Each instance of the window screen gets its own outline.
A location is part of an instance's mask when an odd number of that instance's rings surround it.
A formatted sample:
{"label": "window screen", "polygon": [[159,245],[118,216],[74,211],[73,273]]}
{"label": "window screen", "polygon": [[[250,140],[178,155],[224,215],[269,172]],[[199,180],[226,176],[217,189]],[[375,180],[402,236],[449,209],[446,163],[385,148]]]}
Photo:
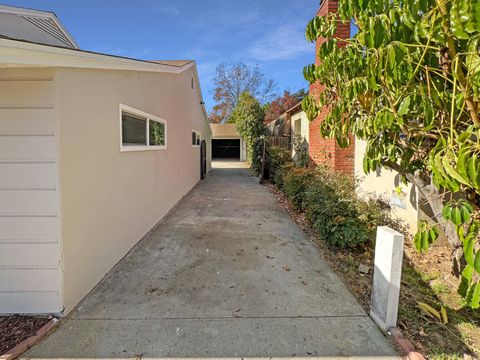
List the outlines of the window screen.
{"label": "window screen", "polygon": [[145,118],[138,117],[124,112],[122,114],[122,146],[142,145],[146,145],[146,125],[147,123]]}
{"label": "window screen", "polygon": [[196,138],[197,136],[195,131],[192,131],[192,145],[194,145],[195,147],[196,143]]}

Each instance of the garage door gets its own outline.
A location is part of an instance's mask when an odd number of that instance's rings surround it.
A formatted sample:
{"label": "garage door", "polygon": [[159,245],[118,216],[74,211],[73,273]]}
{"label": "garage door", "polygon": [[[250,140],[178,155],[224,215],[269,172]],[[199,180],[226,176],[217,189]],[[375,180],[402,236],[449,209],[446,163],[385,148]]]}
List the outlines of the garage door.
{"label": "garage door", "polygon": [[212,139],[212,158],[223,159],[235,159],[240,160],[240,139]]}
{"label": "garage door", "polygon": [[60,248],[59,237],[57,179],[57,144],[54,102],[55,94],[53,75],[49,70],[7,69],[0,69],[0,270],[0,313],[56,313],[62,310]]}

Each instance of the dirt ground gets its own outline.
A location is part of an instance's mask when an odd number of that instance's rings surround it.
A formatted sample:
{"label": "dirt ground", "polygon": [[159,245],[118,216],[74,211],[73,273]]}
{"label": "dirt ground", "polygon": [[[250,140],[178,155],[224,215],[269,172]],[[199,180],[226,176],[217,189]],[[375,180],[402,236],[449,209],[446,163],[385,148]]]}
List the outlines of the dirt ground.
{"label": "dirt ground", "polygon": [[[480,311],[471,310],[464,305],[462,298],[456,293],[460,281],[450,273],[449,250],[447,244],[439,242],[432,247],[427,254],[419,254],[413,246],[411,239],[406,239],[402,277],[398,326],[403,333],[426,358],[433,359],[478,359],[480,352]],[[353,251],[332,249],[313,232],[303,214],[294,210],[285,197],[276,187],[270,184],[266,185],[294,220],[312,240],[321,248],[324,258],[358,300],[367,313],[369,312],[371,292],[373,280],[373,266],[374,252],[373,248],[368,248],[363,251]],[[446,308],[449,320],[447,325],[440,324],[436,319],[424,315],[417,306],[417,302],[425,302],[439,311],[442,305]],[[358,268],[360,264],[368,266],[369,270],[368,274],[359,273]]]}
{"label": "dirt ground", "polygon": [[50,321],[50,318],[46,317],[30,316],[14,315],[12,316],[8,316],[0,317],[0,355],[3,354],[17,345],[29,337],[35,335],[38,330]]}

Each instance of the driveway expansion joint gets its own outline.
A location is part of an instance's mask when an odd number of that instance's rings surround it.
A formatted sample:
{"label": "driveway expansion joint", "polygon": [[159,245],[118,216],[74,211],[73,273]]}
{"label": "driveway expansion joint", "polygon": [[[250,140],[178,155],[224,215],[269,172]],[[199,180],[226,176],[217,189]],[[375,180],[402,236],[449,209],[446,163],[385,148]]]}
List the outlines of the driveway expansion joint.
{"label": "driveway expansion joint", "polygon": [[79,321],[138,321],[161,320],[226,320],[249,319],[255,320],[266,319],[266,320],[271,319],[279,320],[306,319],[304,320],[313,319],[336,319],[334,318],[344,319],[353,318],[351,319],[360,318],[370,318],[366,315],[326,315],[322,316],[261,316],[257,317],[251,316],[232,316],[204,317],[136,317],[128,318],[130,317],[118,318],[81,318],[71,317],[70,320]]}

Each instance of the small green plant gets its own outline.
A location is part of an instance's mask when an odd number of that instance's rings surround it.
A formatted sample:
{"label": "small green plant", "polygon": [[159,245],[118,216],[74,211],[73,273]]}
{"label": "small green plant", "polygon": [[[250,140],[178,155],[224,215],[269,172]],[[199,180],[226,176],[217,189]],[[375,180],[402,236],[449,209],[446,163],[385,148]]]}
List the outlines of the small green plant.
{"label": "small green plant", "polygon": [[347,255],[344,259],[347,271],[352,271],[352,272],[357,270],[358,266],[357,262],[354,259],[351,255]]}
{"label": "small green plant", "polygon": [[448,293],[450,290],[450,288],[445,284],[441,282],[437,282],[432,285],[432,290],[433,290],[435,294],[439,294]]}

